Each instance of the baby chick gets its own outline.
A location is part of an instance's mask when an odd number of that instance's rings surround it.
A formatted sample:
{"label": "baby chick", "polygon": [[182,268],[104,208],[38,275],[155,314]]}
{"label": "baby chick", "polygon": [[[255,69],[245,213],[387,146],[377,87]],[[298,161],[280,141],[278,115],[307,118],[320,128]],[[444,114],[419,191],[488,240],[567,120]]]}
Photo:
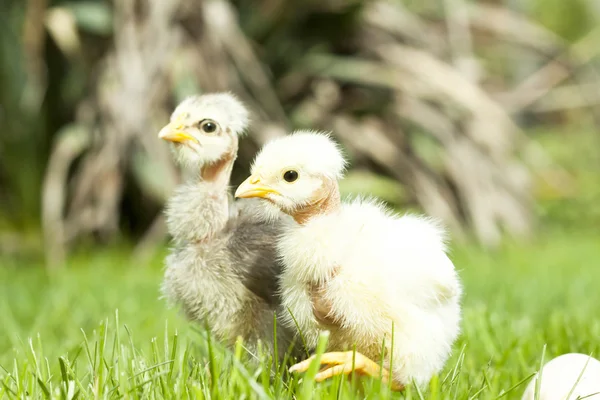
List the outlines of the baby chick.
{"label": "baby chick", "polygon": [[[277,294],[277,281],[282,265],[276,260],[274,239],[280,231],[279,217],[267,222],[258,218],[256,201],[239,201],[234,203],[228,190],[229,179],[238,148],[238,136],[242,135],[248,123],[248,111],[232,94],[219,93],[187,98],[175,109],[170,123],[160,131],[159,138],[172,142],[175,159],[187,175],[187,182],[178,187],[166,207],[167,228],[173,237],[174,245],[166,259],[166,267],[162,291],[170,302],[180,304],[188,317],[195,321],[206,323],[217,338],[231,346],[240,335],[251,351],[256,351],[259,340],[272,352],[275,341],[273,334],[274,313],[280,304]],[[277,339],[279,354],[283,356],[294,339],[293,331],[277,326]]]}
{"label": "baby chick", "polygon": [[[401,390],[413,380],[421,386],[442,368],[450,353],[452,345],[459,332],[461,286],[453,265],[446,255],[445,231],[431,220],[423,217],[394,215],[377,202],[365,199],[341,204],[337,180],[341,178],[346,162],[337,146],[327,135],[301,131],[268,143],[255,158],[250,177],[236,190],[236,198],[263,198],[270,208],[275,207],[292,216],[296,223],[286,224],[277,245],[278,253],[284,264],[281,280],[282,304],[293,314],[284,321],[289,327],[297,324],[309,347],[315,347],[320,331],[330,330],[329,350],[342,351],[322,354],[320,363],[329,367],[317,374],[318,382],[338,374],[349,374],[353,368],[359,373],[383,378],[395,390]],[[311,358],[291,367],[291,371],[305,371],[311,362]],[[355,344],[357,353],[355,359],[351,350]],[[383,370],[378,362],[383,354]]]}

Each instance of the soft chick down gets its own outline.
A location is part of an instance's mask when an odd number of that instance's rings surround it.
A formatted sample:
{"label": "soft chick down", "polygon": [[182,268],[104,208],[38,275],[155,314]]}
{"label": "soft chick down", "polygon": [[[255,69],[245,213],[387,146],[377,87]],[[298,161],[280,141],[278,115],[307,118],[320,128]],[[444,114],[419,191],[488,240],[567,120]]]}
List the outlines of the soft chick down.
{"label": "soft chick down", "polygon": [[[459,334],[461,285],[453,264],[446,255],[445,230],[431,219],[412,215],[400,216],[393,214],[377,201],[363,199],[341,204],[337,182],[342,176],[346,163],[337,145],[326,135],[313,132],[299,132],[266,144],[252,166],[252,175],[237,189],[236,196],[244,198],[257,197],[263,199],[269,208],[276,207],[294,218],[296,223],[286,224],[276,247],[284,265],[281,281],[282,304],[293,314],[295,322],[289,314],[284,322],[291,328],[297,323],[309,347],[316,345],[319,333],[324,330],[330,330],[329,350],[338,352],[325,354],[320,363],[331,366],[317,375],[318,380],[351,372],[353,344],[358,352],[354,361],[357,372],[389,379],[391,371],[392,387],[399,390],[414,381],[420,385],[426,384],[444,365],[450,354],[453,343]],[[308,369],[308,361],[292,367],[295,372]],[[385,350],[384,369],[379,369],[383,345]]]}
{"label": "soft chick down", "polygon": [[[258,218],[256,201],[234,201],[228,190],[231,171],[237,155],[239,136],[243,134],[248,122],[248,113],[243,105],[232,95],[225,93],[189,97],[176,108],[168,125],[160,131],[159,137],[172,143],[172,149],[177,163],[183,167],[187,182],[178,187],[165,208],[168,229],[173,238],[173,246],[167,258],[162,292],[171,303],[181,305],[189,319],[202,323],[207,322],[212,333],[226,344],[232,345],[240,335],[251,352],[256,352],[259,341],[271,352],[274,344],[273,331],[274,312],[279,310],[280,303],[277,293],[277,282],[282,265],[276,260],[274,238],[281,232],[281,222],[275,217],[270,223]],[[282,357],[294,339],[294,331],[278,326],[278,350]]]}

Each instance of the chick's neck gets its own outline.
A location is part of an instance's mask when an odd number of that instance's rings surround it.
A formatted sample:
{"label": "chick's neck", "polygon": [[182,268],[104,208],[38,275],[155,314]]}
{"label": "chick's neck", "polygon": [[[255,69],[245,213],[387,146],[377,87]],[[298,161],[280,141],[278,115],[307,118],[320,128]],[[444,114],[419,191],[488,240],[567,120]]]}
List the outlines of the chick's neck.
{"label": "chick's neck", "polygon": [[307,205],[295,210],[291,215],[298,224],[303,225],[315,217],[330,214],[339,210],[341,206],[341,198],[337,182],[327,179],[313,197],[314,200]]}
{"label": "chick's neck", "polygon": [[199,175],[201,180],[205,182],[209,182],[225,189],[228,187],[234,163],[237,157],[237,145],[234,145],[232,149],[217,161],[200,167]]}

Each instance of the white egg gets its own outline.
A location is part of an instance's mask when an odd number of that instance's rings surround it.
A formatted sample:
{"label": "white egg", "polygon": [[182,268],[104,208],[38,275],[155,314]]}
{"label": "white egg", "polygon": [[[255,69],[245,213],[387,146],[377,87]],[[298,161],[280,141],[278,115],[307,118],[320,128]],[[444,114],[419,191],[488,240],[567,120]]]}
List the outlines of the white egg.
{"label": "white egg", "polygon": [[[574,400],[585,397],[587,399],[596,400],[600,400],[600,361],[585,354],[569,353],[557,357],[545,364],[542,370],[540,392],[539,400]],[[522,400],[533,400],[535,397],[535,392],[538,376],[536,376],[530,383],[524,393]],[[571,397],[567,398],[571,392]],[[577,381],[581,374],[581,378]]]}

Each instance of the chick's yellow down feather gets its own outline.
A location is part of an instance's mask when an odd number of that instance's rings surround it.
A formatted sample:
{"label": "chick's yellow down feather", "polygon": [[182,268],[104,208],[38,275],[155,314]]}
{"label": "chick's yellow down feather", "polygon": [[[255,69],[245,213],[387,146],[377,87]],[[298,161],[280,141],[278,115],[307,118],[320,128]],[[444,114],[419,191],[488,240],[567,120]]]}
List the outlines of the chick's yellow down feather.
{"label": "chick's yellow down feather", "polygon": [[[260,341],[270,352],[274,350],[274,313],[281,310],[277,290],[277,282],[282,264],[276,259],[274,240],[281,231],[281,213],[267,223],[256,217],[257,201],[247,200],[234,202],[228,188],[232,166],[237,156],[238,139],[247,127],[248,113],[242,103],[228,92],[189,97],[176,108],[169,123],[159,132],[159,137],[170,142],[175,160],[183,167],[186,180],[175,192],[168,202],[165,210],[168,229],[173,238],[173,245],[167,258],[162,292],[170,303],[180,305],[190,320],[207,324],[213,335],[226,344],[233,345],[237,337],[241,336],[250,352],[256,352]],[[281,326],[277,330],[278,353],[282,357],[294,340],[294,331]]]}
{"label": "chick's yellow down feather", "polygon": [[[348,372],[348,364],[353,360],[347,352],[356,346],[358,372],[390,378],[395,388],[400,389],[413,381],[421,385],[425,384],[442,368],[450,354],[452,345],[459,333],[461,285],[453,264],[446,255],[445,232],[441,225],[428,218],[411,215],[400,216],[391,213],[379,202],[367,199],[340,203],[337,181],[342,175],[346,163],[338,147],[326,134],[301,131],[267,144],[254,161],[251,177],[239,187],[236,193],[237,197],[258,197],[263,199],[265,208],[276,207],[293,217],[296,221],[285,224],[276,248],[284,266],[280,284],[282,303],[293,314],[284,320],[289,327],[298,324],[309,347],[315,346],[320,332],[330,330],[329,350],[338,352],[326,354],[324,364],[334,366],[318,375],[317,380]],[[377,369],[384,347],[383,371]],[[308,364],[300,363],[293,370],[305,370]]]}

